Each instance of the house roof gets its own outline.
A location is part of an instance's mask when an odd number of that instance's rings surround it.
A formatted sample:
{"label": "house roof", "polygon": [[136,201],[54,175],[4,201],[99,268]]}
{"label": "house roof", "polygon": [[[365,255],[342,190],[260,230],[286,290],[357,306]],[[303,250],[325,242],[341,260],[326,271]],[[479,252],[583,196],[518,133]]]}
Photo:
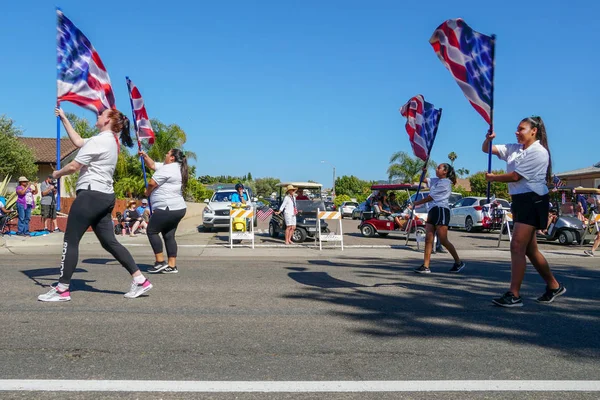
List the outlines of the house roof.
{"label": "house roof", "polygon": [[[18,139],[27,146],[32,149],[35,160],[35,163],[56,163],[56,139],[52,138],[19,137]],[[78,149],[69,139],[61,139],[60,143],[61,149],[61,160],[63,160]]]}
{"label": "house roof", "polygon": [[467,191],[470,192],[471,190],[470,180],[468,179],[463,178],[459,178],[458,177],[456,186],[460,186],[461,187]]}
{"label": "house roof", "polygon": [[570,176],[584,175],[593,174],[600,174],[600,161],[592,166],[575,170],[559,173],[555,174],[560,178]]}

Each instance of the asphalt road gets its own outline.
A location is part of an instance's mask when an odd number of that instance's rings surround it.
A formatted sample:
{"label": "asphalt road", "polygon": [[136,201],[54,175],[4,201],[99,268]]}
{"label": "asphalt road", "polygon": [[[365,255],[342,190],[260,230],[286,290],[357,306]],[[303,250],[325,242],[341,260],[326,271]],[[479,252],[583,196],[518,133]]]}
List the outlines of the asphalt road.
{"label": "asphalt road", "polygon": [[[600,380],[600,312],[598,308],[600,271],[596,259],[565,255],[552,259],[553,270],[569,291],[550,306],[539,305],[533,300],[544,291],[542,279],[529,270],[523,288],[525,308],[508,310],[491,306],[491,298],[505,292],[509,278],[507,251],[489,251],[487,257],[471,258],[463,274],[448,274],[452,259],[438,254],[433,274],[425,277],[411,272],[422,256],[416,252],[369,249],[328,253],[307,252],[301,255],[276,248],[257,256],[236,257],[229,249],[182,249],[178,275],[151,276],[155,287],[147,296],[133,300],[122,298],[130,282],[125,270],[96,246],[85,246],[72,286],[72,302],[57,304],[38,303],[35,297],[57,278],[56,253],[46,254],[39,248],[26,255],[4,255],[0,264],[4,289],[0,295],[0,376],[5,379],[189,380],[194,381],[324,381],[489,380]],[[308,399],[491,398],[598,398],[600,393],[561,392],[345,393],[271,393],[203,394],[195,393],[69,393],[68,398],[228,398]],[[58,398],[59,394],[37,392],[0,392],[0,398]],[[147,247],[132,248],[143,270],[151,264]]]}

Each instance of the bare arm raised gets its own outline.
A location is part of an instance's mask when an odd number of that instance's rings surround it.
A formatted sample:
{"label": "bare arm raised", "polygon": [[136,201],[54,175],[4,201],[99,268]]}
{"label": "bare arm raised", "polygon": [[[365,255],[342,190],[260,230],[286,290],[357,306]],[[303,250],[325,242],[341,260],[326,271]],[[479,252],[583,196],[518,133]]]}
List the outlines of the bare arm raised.
{"label": "bare arm raised", "polygon": [[70,122],[67,118],[63,110],[59,108],[55,108],[55,115],[60,117],[62,123],[66,130],[69,137],[72,142],[77,148],[81,148],[85,143],[79,134],[75,131]]}

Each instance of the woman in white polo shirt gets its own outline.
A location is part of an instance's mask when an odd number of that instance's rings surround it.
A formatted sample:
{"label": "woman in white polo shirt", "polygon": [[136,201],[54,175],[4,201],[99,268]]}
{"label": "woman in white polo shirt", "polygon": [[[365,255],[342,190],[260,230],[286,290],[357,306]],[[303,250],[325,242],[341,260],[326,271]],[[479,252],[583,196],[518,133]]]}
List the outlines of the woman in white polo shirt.
{"label": "woman in white polo shirt", "polygon": [[[414,202],[413,207],[423,204],[428,203],[429,209],[426,224],[426,241],[424,253],[424,262],[420,267],[414,270],[416,273],[427,274],[431,273],[430,266],[431,254],[433,250],[434,235],[436,235],[441,243],[450,253],[455,261],[449,272],[456,273],[461,271],[465,268],[466,264],[460,259],[454,246],[448,239],[448,227],[450,218],[449,199],[452,188],[452,184],[456,184],[456,175],[454,169],[450,164],[442,163],[436,167],[436,177],[431,178],[427,178],[426,182],[430,189],[428,196],[423,199]],[[425,166],[424,170],[426,173],[427,169]]]}
{"label": "woman in white polo shirt", "polygon": [[[539,251],[536,238],[536,229],[546,229],[548,220],[549,206],[548,184],[552,182],[551,173],[551,161],[545,125],[539,116],[522,119],[517,128],[516,135],[518,144],[492,145],[492,153],[507,162],[507,174],[485,174],[488,181],[508,182],[509,193],[512,197],[512,210],[514,225],[511,243],[511,277],[510,290],[501,297],[492,300],[494,304],[504,307],[521,307],[523,303],[520,294],[520,288],[526,271],[526,256],[546,282],[546,292],[536,301],[547,304],[566,292],[566,288],[555,279],[544,256]],[[488,134],[482,145],[482,149],[486,154],[489,148],[489,144],[495,137],[495,132]]]}
{"label": "woman in white polo shirt", "polygon": [[[146,166],[155,171],[149,182],[145,195],[150,198],[152,212],[147,229],[148,238],[155,255],[155,265],[148,269],[148,273],[177,273],[176,259],[177,255],[177,246],[175,235],[178,225],[186,213],[186,204],[183,196],[188,180],[188,168],[186,155],[179,149],[171,149],[166,155],[163,163],[155,162],[144,152],[138,153],[144,157]],[[158,233],[161,233],[165,244],[168,259],[165,263],[163,252],[163,245]]]}
{"label": "woman in white polo shirt", "polygon": [[66,301],[70,300],[69,284],[77,265],[79,252],[79,243],[86,230],[91,226],[103,248],[112,254],[127,270],[133,276],[133,281],[125,297],[135,298],[151,289],[152,285],[141,273],[129,251],[116,240],[111,214],[115,203],[115,197],[113,187],[113,177],[120,147],[119,140],[130,148],[133,144],[130,136],[129,121],[122,113],[114,109],[108,109],[99,114],[95,126],[101,132],[91,138],[84,139],[75,131],[66,117],[62,109],[57,108],[54,113],[59,116],[73,144],[80,149],[74,161],[52,174],[55,179],[81,171],[76,186],[77,196],[70,209],[64,239],[58,284],[45,294],[38,296],[38,300],[49,302]]}

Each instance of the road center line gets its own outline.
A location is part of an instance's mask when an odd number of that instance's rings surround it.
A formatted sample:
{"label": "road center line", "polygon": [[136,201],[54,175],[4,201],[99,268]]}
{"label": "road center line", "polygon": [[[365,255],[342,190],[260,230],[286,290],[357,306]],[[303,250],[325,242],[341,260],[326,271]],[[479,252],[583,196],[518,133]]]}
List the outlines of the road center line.
{"label": "road center line", "polygon": [[123,380],[0,380],[0,391],[73,391],[84,392],[88,391],[109,392],[206,392],[210,393],[227,392],[313,393],[318,392],[467,392],[518,391],[567,391],[600,392],[600,381],[596,380],[581,381],[571,380],[437,380],[427,381],[169,381]]}

